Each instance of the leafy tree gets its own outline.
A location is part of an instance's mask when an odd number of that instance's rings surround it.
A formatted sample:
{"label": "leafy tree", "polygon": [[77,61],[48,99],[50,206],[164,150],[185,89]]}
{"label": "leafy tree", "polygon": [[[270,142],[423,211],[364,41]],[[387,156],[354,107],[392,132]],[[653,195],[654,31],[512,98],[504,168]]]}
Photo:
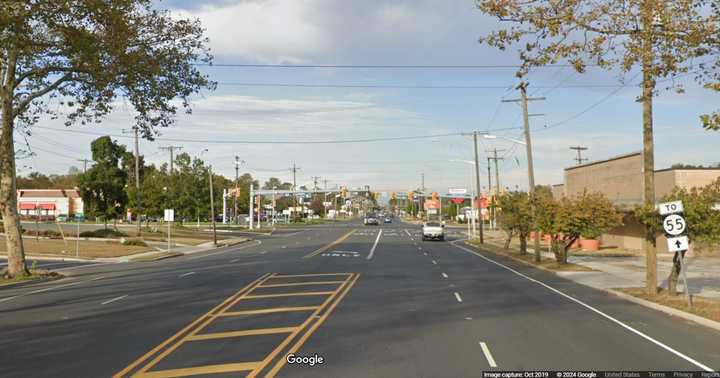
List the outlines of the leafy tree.
{"label": "leafy tree", "polygon": [[114,100],[122,96],[133,108],[135,125],[149,138],[157,127],[170,126],[179,107],[189,110],[189,98],[203,88],[215,86],[197,68],[196,63],[211,63],[200,21],[181,19],[159,9],[153,0],[87,1],[12,0],[0,2],[0,207],[6,232],[9,276],[28,275],[17,213],[14,132],[21,126],[27,131],[30,126],[48,115],[52,117],[66,114],[67,124],[98,122],[113,109]]}
{"label": "leafy tree", "polygon": [[288,190],[292,189],[292,184],[287,182],[283,182],[279,179],[275,177],[271,177],[263,184],[262,189],[269,190],[275,189],[282,190]]}
{"label": "leafy tree", "polygon": [[529,195],[524,192],[508,192],[500,195],[498,199],[498,205],[503,210],[499,212],[498,219],[500,227],[506,232],[507,236],[504,248],[508,249],[513,236],[517,235],[520,242],[520,253],[523,254],[527,253],[527,238],[533,225],[532,209]]}
{"label": "leafy tree", "polygon": [[589,193],[585,192],[580,195],[573,197],[566,197],[558,200],[546,195],[536,197],[535,217],[541,231],[551,236],[551,247],[557,261],[566,265],[570,246],[583,235],[599,235],[621,225],[622,225],[622,216],[608,199],[600,193]]}
{"label": "leafy tree", "polygon": [[[588,65],[595,65],[608,70],[618,70],[625,74],[639,67],[642,74],[642,93],[639,99],[643,107],[644,203],[651,206],[654,202],[653,97],[658,90],[658,79],[667,79],[667,88],[683,89],[674,79],[691,72],[696,73],[699,81],[705,83],[712,89],[720,90],[720,84],[712,83],[720,77],[717,68],[720,63],[715,56],[715,65],[705,66],[706,62],[698,62],[698,58],[718,52],[718,22],[720,15],[717,3],[704,0],[605,0],[592,3],[580,1],[476,0],[476,5],[482,12],[508,22],[507,27],[496,30],[481,38],[481,42],[502,50],[516,44],[522,65],[516,74],[522,80],[532,68],[564,61],[570,63],[578,73],[584,73]],[[650,295],[656,295],[655,236],[649,228],[646,232],[647,290]],[[701,116],[705,128],[717,128],[720,124],[720,114]],[[522,82],[519,88],[525,93],[528,83]]]}
{"label": "leafy tree", "polygon": [[125,148],[112,140],[108,135],[97,139],[91,143],[92,157],[95,163],[86,173],[80,175],[79,180],[80,193],[84,203],[84,211],[86,215],[93,217],[102,217],[106,230],[108,218],[116,219],[124,213],[128,200],[125,188],[127,181],[127,173],[120,166],[121,159],[125,154]]}
{"label": "leafy tree", "polygon": [[[661,199],[662,203],[679,200],[683,202],[684,211],[683,216],[686,220],[687,226],[686,232],[691,244],[695,246],[717,246],[720,242],[720,212],[714,209],[715,204],[720,203],[720,179],[704,187],[687,189],[677,187],[669,194]],[[637,207],[634,212],[635,217],[648,228],[653,228],[656,233],[663,233],[662,219],[655,207]],[[673,260],[675,265],[668,278],[668,290],[671,295],[676,295],[676,287],[681,266],[676,252]]]}

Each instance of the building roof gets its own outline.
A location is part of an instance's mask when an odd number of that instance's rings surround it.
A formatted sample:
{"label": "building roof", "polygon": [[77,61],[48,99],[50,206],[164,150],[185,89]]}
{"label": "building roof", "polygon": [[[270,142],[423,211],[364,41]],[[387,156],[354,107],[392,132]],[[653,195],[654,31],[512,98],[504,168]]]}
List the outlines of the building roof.
{"label": "building roof", "polygon": [[584,164],[574,166],[565,168],[566,171],[590,166],[609,162],[612,161],[641,155],[643,153],[639,152],[634,152],[615,156],[607,159],[589,162]]}
{"label": "building roof", "polygon": [[18,197],[21,198],[80,198],[78,190],[74,189],[18,189]]}

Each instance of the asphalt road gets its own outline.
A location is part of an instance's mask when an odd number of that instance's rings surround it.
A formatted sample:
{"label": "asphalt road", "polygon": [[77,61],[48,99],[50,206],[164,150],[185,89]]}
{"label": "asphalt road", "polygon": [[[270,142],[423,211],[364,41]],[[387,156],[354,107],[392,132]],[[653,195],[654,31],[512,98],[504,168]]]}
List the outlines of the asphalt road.
{"label": "asphalt road", "polygon": [[[83,267],[96,264],[98,264],[94,262],[57,259],[53,258],[49,259],[28,258],[27,260],[29,265],[38,268],[54,270],[65,269],[70,268]],[[7,259],[4,257],[0,257],[0,269],[4,268],[7,264]]]}
{"label": "asphalt road", "polygon": [[[483,371],[524,369],[683,370],[720,369],[720,333],[625,301],[547,273],[483,252],[477,252],[458,243],[459,234],[451,234],[448,242],[421,242],[418,226],[406,224],[367,226],[357,223],[306,227],[230,248],[150,263],[101,264],[65,270],[69,277],[53,282],[0,290],[0,377],[102,377],[134,375],[159,377],[196,375],[231,376],[334,377],[479,377]],[[285,357],[289,354],[323,357],[322,365],[290,364]]]}

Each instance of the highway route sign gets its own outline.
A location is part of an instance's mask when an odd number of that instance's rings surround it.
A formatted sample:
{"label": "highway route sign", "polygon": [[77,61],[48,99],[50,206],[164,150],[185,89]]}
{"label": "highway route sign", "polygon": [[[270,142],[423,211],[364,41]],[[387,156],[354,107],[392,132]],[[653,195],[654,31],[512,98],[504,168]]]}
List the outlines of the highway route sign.
{"label": "highway route sign", "polygon": [[165,209],[164,212],[164,221],[169,222],[173,222],[174,220],[174,209]]}
{"label": "highway route sign", "polygon": [[682,234],[686,231],[687,225],[685,219],[681,215],[677,214],[670,214],[663,219],[663,227],[666,233],[670,236],[678,236]]}
{"label": "highway route sign", "polygon": [[683,205],[681,201],[671,201],[673,202],[662,203],[658,204],[658,208],[661,216],[678,213],[682,213],[684,210]]}
{"label": "highway route sign", "polygon": [[689,241],[687,236],[680,236],[678,237],[671,237],[667,238],[668,251],[672,252],[685,251],[689,249]]}

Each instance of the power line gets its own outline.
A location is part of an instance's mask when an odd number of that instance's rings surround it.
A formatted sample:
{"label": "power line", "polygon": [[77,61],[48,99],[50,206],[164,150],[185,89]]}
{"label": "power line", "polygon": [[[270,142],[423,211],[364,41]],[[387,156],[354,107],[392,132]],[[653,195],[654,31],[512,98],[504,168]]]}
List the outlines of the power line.
{"label": "power line", "polygon": [[[508,85],[421,85],[382,84],[320,84],[298,83],[277,83],[255,82],[219,82],[218,85],[256,87],[281,87],[304,88],[356,88],[397,89],[507,89]],[[583,84],[565,85],[560,84],[556,85],[546,85],[534,86],[534,88],[541,89],[573,88],[578,89],[627,87],[633,85],[621,84]]]}
{"label": "power line", "polygon": [[[202,66],[210,68],[288,68],[292,69],[311,68],[348,69],[514,69],[521,68],[521,65],[390,65],[386,64],[380,65],[364,65],[350,64],[346,65],[336,64],[306,64],[302,65],[296,64],[253,64],[231,63],[216,63],[210,64],[200,63],[196,63],[195,66]],[[568,67],[573,67],[573,65],[567,64],[553,64],[551,65],[540,66],[536,68]],[[597,65],[587,65],[590,67]]]}

